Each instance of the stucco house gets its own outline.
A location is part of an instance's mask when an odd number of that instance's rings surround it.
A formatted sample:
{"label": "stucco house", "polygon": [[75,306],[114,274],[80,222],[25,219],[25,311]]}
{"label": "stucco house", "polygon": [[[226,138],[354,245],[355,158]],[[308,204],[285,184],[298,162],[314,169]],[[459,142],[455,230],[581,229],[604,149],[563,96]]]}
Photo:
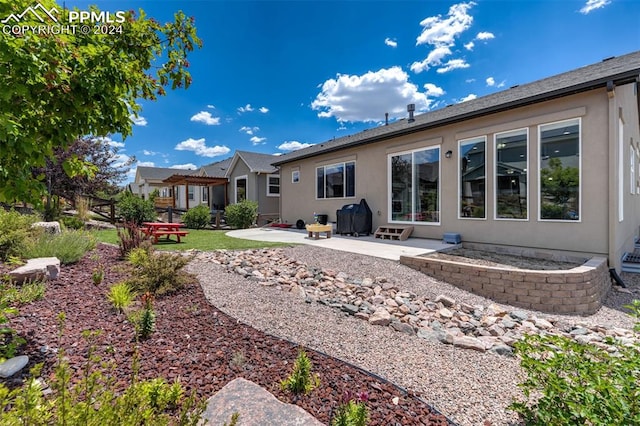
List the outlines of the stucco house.
{"label": "stucco house", "polygon": [[336,210],[365,198],[373,212],[373,227],[392,225],[412,225],[416,237],[442,239],[444,233],[460,233],[463,242],[500,246],[555,250],[578,255],[597,255],[607,257],[611,266],[620,269],[622,254],[633,249],[640,227],[640,97],[640,52],[635,52],[462,103],[407,118],[355,134],[327,141],[279,157],[272,163],[280,169],[280,210],[283,221],[294,223],[299,219],[310,222],[314,212],[328,215],[330,221],[336,221]]}

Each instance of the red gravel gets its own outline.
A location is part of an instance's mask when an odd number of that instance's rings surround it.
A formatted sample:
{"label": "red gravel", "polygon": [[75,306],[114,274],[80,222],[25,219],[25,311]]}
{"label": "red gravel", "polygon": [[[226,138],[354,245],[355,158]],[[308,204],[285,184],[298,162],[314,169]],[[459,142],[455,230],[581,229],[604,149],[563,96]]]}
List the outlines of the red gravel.
{"label": "red gravel", "polygon": [[[154,306],[157,315],[156,329],[149,339],[139,344],[141,378],[163,377],[170,382],[179,377],[188,391],[195,390],[200,398],[208,398],[230,381],[238,377],[253,381],[269,391],[282,401],[297,404],[325,424],[329,423],[331,414],[345,390],[369,392],[368,405],[371,417],[370,425],[448,425],[447,419],[414,396],[405,394],[397,388],[350,365],[312,350],[306,350],[322,382],[319,388],[294,401],[291,395],[280,390],[279,384],[290,372],[298,351],[298,346],[239,323],[207,302],[199,285],[194,282],[178,293],[156,300]],[[86,360],[88,344],[81,336],[82,330],[102,330],[95,342],[98,354],[106,361],[114,361],[118,367],[115,373],[119,383],[126,384],[130,377],[134,344],[134,330],[123,314],[116,314],[105,297],[109,286],[126,278],[122,262],[117,259],[117,248],[100,244],[96,252],[106,269],[105,281],[97,287],[92,283],[91,274],[97,263],[89,254],[77,264],[62,267],[60,278],[48,284],[44,300],[20,307],[20,314],[13,317],[10,325],[28,341],[20,353],[31,356],[29,367],[38,362],[44,362],[43,377],[50,377],[57,358],[54,350],[62,346],[73,369],[78,371]],[[61,311],[66,313],[65,329],[61,341],[58,336],[57,316]],[[240,351],[247,360],[239,367],[232,360]],[[24,375],[4,382],[15,386]],[[397,406],[391,401],[396,395],[399,399]]]}

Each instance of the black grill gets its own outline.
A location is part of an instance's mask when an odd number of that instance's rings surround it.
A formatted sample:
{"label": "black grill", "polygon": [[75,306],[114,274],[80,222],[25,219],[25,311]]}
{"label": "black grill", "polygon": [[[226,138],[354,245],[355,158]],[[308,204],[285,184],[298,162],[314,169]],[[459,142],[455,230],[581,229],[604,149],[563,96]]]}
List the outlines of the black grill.
{"label": "black grill", "polygon": [[345,205],[340,209],[336,211],[337,220],[336,231],[340,235],[349,234],[356,236],[363,235],[370,235],[372,231],[372,212],[365,199],[361,199],[360,204],[351,204]]}

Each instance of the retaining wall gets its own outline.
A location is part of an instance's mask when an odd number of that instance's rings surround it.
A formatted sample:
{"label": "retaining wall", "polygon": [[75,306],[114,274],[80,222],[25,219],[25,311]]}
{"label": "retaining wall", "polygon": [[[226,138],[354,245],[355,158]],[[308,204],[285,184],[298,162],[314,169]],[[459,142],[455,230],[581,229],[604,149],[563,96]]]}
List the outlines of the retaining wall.
{"label": "retaining wall", "polygon": [[428,256],[401,256],[400,263],[465,290],[491,299],[498,302],[533,310],[550,313],[589,315],[595,313],[601,306],[611,286],[606,258],[595,256],[582,265],[568,270],[533,270],[477,265],[433,258]]}

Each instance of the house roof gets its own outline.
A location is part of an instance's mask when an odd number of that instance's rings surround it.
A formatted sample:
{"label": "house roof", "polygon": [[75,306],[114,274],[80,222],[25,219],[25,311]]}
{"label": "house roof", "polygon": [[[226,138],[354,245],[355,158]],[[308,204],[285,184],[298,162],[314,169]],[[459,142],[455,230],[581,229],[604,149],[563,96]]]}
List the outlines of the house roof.
{"label": "house roof", "polygon": [[[151,167],[145,166],[137,166],[136,176],[147,181],[156,180],[161,181],[176,173],[180,169],[170,168]],[[193,174],[197,172],[197,170],[193,170],[189,171],[181,171],[186,175]]]}
{"label": "house roof", "polygon": [[206,176],[213,177],[221,177],[219,178],[225,177],[231,163],[233,157],[229,157],[229,158],[207,165],[201,167],[201,171],[203,171]]}
{"label": "house roof", "polygon": [[274,158],[274,156],[270,154],[266,154],[244,151],[239,151],[237,150],[233,158],[232,164],[230,165],[229,170],[233,169],[238,158],[243,160],[249,168],[251,173],[277,173],[277,168],[272,165]]}
{"label": "house roof", "polygon": [[638,81],[640,73],[640,50],[626,55],[606,59],[601,62],[526,84],[513,87],[509,89],[472,100],[456,104],[415,116],[415,121],[410,123],[405,118],[388,125],[368,129],[356,134],[334,139],[283,155],[270,163],[276,166],[353,146],[376,142],[393,137],[425,130],[511,109],[517,107],[541,102],[606,86],[609,81],[618,84]]}

